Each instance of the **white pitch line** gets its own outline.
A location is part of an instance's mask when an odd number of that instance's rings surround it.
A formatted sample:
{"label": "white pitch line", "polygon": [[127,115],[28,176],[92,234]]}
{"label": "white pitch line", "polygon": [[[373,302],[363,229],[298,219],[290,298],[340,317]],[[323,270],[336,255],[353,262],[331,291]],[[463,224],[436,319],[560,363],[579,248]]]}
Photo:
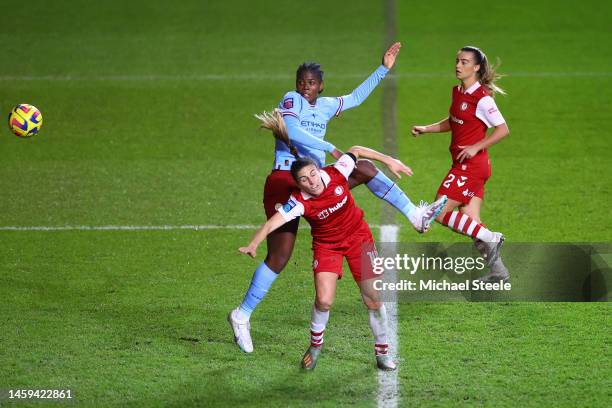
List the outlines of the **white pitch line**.
{"label": "white pitch line", "polygon": [[[253,230],[258,229],[261,225],[139,225],[73,225],[67,225],[65,226],[0,226],[0,231],[137,231],[160,230],[164,231],[179,230],[193,230],[197,231],[202,230]],[[370,225],[371,228],[380,228],[385,227],[378,225]],[[310,229],[309,225],[303,225],[299,227],[305,229]]]}
{"label": "white pitch line", "polygon": [[[378,379],[377,407],[397,408],[399,400],[399,382],[398,373],[399,369],[389,372],[379,371]],[[385,296],[385,306],[387,310],[388,324],[389,353],[394,361],[398,362],[399,350],[398,323],[398,312],[397,295],[395,291],[389,291]],[[384,243],[386,249],[391,254],[397,253],[397,244],[399,227],[396,225],[380,225],[380,241]],[[397,281],[397,271],[393,270],[385,270],[385,281],[392,282]]]}
{"label": "white pitch line", "polygon": [[[292,80],[295,76],[287,74],[212,74],[190,75],[162,75],[158,74],[144,75],[76,75],[0,75],[0,82],[23,81],[47,81],[51,82],[90,81],[98,82],[149,81],[198,81],[202,82],[213,81],[237,81],[258,80],[262,81],[277,80]],[[505,77],[558,77],[562,78],[569,77],[612,77],[612,72],[518,72],[502,73]],[[388,75],[388,77],[405,78],[454,78],[453,72],[409,72],[407,73],[396,73]],[[367,74],[338,74],[336,78],[355,79],[361,79]],[[334,76],[328,72],[327,76]]]}

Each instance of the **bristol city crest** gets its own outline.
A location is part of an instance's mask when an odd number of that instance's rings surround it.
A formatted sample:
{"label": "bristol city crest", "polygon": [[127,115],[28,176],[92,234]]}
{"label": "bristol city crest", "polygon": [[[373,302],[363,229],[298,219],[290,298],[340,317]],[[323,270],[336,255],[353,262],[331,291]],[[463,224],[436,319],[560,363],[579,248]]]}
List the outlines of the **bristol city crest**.
{"label": "bristol city crest", "polygon": [[468,108],[468,106],[467,102],[463,102],[460,107],[461,110],[464,111]]}
{"label": "bristol city crest", "polygon": [[343,194],[343,188],[341,186],[337,186],[334,191],[335,195],[340,196]]}

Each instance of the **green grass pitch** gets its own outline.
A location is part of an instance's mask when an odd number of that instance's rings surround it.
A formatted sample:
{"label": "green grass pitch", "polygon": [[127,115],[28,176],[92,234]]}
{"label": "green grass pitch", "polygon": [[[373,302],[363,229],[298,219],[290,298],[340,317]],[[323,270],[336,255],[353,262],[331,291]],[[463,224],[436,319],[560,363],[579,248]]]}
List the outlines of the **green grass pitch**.
{"label": "green grass pitch", "polygon": [[[271,109],[294,84],[295,67],[306,59],[320,61],[326,73],[325,95],[347,94],[378,65],[385,46],[385,2],[252,2],[240,1],[35,1],[0,12],[0,113],[19,103],[33,103],[43,112],[42,133],[27,141],[12,136],[4,124],[0,129],[0,227],[56,226],[253,225],[264,221],[260,195],[273,158],[271,135],[257,131],[253,113]],[[378,375],[374,365],[367,316],[351,278],[342,279],[326,336],[326,347],[315,373],[303,374],[297,366],[307,343],[313,292],[309,232],[302,229],[292,260],[252,318],[253,355],[242,355],[234,344],[225,315],[241,300],[257,262],[236,253],[254,231],[238,229],[145,231],[141,230],[0,231],[0,236],[0,390],[70,388],[81,406],[308,406],[377,405]],[[398,2],[396,8],[397,39],[404,43],[396,66],[398,154],[416,173],[399,183],[414,199],[431,199],[449,166],[448,135],[408,136],[411,125],[435,122],[447,114],[453,78],[454,51],[470,43],[501,59],[502,85],[509,96],[496,98],[512,134],[490,150],[494,167],[482,216],[487,225],[504,232],[509,242],[611,242],[612,197],[610,177],[612,60],[611,5],[592,0],[576,4],[562,1],[442,2]],[[610,406],[611,400],[610,303],[403,303],[399,305],[399,406]],[[382,96],[379,88],[363,105],[330,123],[327,138],[343,150],[354,144],[382,148]],[[399,218],[401,242],[464,240],[439,227],[419,237]],[[382,204],[361,187],[354,192],[370,223],[380,224]]]}

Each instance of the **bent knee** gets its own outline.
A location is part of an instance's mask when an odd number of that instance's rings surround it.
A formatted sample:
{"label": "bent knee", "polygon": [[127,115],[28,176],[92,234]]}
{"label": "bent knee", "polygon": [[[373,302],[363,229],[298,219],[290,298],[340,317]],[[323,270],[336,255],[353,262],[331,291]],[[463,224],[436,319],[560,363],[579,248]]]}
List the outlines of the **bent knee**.
{"label": "bent knee", "polygon": [[328,311],[332,308],[333,300],[322,297],[317,296],[315,302],[315,304],[316,308],[320,311]]}
{"label": "bent knee", "polygon": [[471,218],[471,219],[477,223],[481,223],[480,219],[480,215],[479,212],[472,210],[468,208],[463,208],[459,211],[464,214]]}
{"label": "bent knee", "polygon": [[278,274],[283,270],[289,261],[291,253],[287,254],[281,253],[269,253],[265,259],[266,265],[273,271]]}
{"label": "bent knee", "polygon": [[379,310],[382,306],[382,302],[373,300],[371,299],[364,299],[364,303],[368,310]]}

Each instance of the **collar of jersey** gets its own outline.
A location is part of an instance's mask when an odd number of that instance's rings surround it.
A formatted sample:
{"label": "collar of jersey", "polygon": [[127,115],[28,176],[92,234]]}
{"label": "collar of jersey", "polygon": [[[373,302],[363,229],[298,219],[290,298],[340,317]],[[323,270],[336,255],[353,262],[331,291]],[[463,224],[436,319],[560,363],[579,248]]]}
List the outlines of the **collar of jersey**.
{"label": "collar of jersey", "polygon": [[[464,92],[462,93],[467,94],[471,94],[477,90],[481,85],[479,81],[478,81],[471,86]],[[461,85],[459,85],[459,89],[461,92]]]}
{"label": "collar of jersey", "polygon": [[[327,187],[331,179],[327,172],[323,170],[320,171],[321,175],[321,178],[323,182],[325,187]],[[311,198],[313,198],[313,196],[308,193],[304,191],[301,191],[301,192],[303,199],[307,200]]]}

